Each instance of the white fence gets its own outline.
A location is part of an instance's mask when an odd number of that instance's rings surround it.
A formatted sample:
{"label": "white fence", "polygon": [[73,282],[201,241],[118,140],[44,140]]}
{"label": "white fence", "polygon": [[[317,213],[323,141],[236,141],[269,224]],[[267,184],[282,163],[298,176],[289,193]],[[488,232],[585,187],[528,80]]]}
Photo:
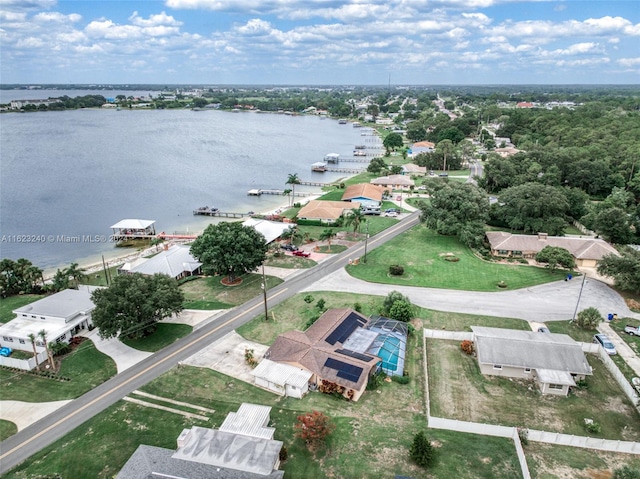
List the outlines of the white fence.
{"label": "white fence", "polygon": [[[33,358],[27,359],[17,359],[9,357],[0,357],[0,366],[8,367],[17,369],[26,370],[33,370],[36,366],[36,359],[32,357]],[[46,350],[37,354],[38,364],[40,364],[47,360]]]}
{"label": "white fence", "polygon": [[455,331],[424,329],[424,337],[430,339],[456,340],[460,341],[468,340],[473,341],[473,333],[471,332]]}

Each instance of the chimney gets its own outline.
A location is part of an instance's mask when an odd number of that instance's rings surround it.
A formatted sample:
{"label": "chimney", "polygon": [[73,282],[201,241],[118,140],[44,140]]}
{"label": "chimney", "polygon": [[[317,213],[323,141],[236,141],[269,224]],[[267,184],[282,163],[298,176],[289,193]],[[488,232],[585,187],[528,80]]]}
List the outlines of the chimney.
{"label": "chimney", "polygon": [[177,445],[179,449],[185,446],[190,435],[191,431],[191,429],[183,429],[183,430],[177,439]]}
{"label": "chimney", "polygon": [[548,238],[548,233],[544,233],[540,232],[538,234],[538,239],[544,241],[546,241]]}

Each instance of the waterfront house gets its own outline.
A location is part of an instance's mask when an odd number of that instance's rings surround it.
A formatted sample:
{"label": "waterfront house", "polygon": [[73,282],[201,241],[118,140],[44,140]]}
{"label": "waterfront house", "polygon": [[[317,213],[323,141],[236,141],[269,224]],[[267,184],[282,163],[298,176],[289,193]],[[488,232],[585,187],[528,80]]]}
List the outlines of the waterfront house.
{"label": "waterfront house", "polygon": [[165,244],[164,250],[150,258],[140,258],[131,263],[126,263],[117,272],[127,274],[139,273],[145,275],[151,276],[155,274],[164,274],[177,280],[186,277],[200,274],[202,263],[191,255],[189,246],[181,245],[171,245]]}
{"label": "waterfront house", "polygon": [[237,412],[229,412],[219,429],[207,428],[195,426],[183,430],[177,439],[177,450],[145,445],[140,445],[118,473],[115,479],[144,479],[160,477],[179,479],[223,478],[232,479],[283,479],[284,471],[280,470],[280,453],[284,442],[273,440],[275,429],[269,426],[271,407],[247,403],[243,403]]}
{"label": "waterfront house", "polygon": [[342,196],[342,201],[355,202],[360,203],[363,208],[380,207],[382,202],[383,197],[387,189],[381,186],[375,185],[368,183],[358,183],[360,184],[349,185]]}
{"label": "waterfront house", "polygon": [[426,167],[422,167],[415,164],[410,163],[402,166],[402,174],[405,175],[418,175],[425,176],[427,172],[427,171]]}
{"label": "waterfront house", "polygon": [[360,202],[311,200],[303,207],[299,211],[297,215],[298,220],[306,220],[319,221],[320,223],[329,225],[335,223],[342,215],[347,214],[352,209],[360,209]]}
{"label": "waterfront house", "polygon": [[432,153],[435,149],[435,144],[431,142],[427,141],[422,141],[411,144],[411,155],[412,157],[422,153]]}
{"label": "waterfront house", "polygon": [[[90,294],[98,287],[80,285],[78,289],[67,289],[16,309],[12,312],[17,316],[12,320],[0,326],[0,346],[33,353],[33,347],[28,335],[32,334],[36,336],[36,350],[40,359],[41,353],[45,353],[45,345],[40,337],[39,332],[45,330],[47,342],[68,343],[73,336],[79,332],[86,330],[92,325],[91,313],[95,307]],[[0,365],[8,365],[7,361],[12,361],[12,358],[6,358],[0,357]],[[35,368],[35,361],[30,365],[30,369]]]}
{"label": "waterfront house", "polygon": [[249,218],[243,222],[243,225],[251,227],[264,236],[267,243],[268,244],[278,239],[281,235],[295,224],[289,223],[285,223],[281,221],[272,221],[253,218]]}
{"label": "waterfront house", "polygon": [[587,361],[581,345],[565,334],[544,333],[496,328],[472,326],[478,363],[482,374],[521,379],[534,379],[543,394],[568,395],[569,388],[576,385],[576,381],[584,380],[587,375],[592,375],[592,370]]}
{"label": "waterfront house", "polygon": [[492,255],[498,257],[512,257],[532,259],[546,246],[560,247],[569,251],[575,259],[578,267],[596,267],[599,261],[607,254],[620,255],[615,248],[602,239],[590,237],[561,237],[549,236],[545,233],[540,233],[536,235],[514,234],[498,231],[485,233],[490,245]]}

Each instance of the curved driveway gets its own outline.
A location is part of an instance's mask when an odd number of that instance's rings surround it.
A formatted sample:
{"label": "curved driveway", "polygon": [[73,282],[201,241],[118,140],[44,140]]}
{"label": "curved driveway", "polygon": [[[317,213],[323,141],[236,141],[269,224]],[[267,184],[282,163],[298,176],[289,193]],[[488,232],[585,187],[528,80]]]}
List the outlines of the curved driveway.
{"label": "curved driveway", "polygon": [[[326,276],[307,287],[304,291],[335,291],[385,296],[391,291],[399,291],[410,298],[413,304],[433,310],[513,318],[540,322],[571,319],[575,311],[582,284],[582,280],[561,281],[517,290],[493,292],[475,292],[371,283],[351,277],[343,268]],[[640,319],[640,315],[629,310],[621,296],[604,283],[587,277],[579,302],[578,311],[594,306],[605,316],[610,313],[616,313],[620,316]]]}

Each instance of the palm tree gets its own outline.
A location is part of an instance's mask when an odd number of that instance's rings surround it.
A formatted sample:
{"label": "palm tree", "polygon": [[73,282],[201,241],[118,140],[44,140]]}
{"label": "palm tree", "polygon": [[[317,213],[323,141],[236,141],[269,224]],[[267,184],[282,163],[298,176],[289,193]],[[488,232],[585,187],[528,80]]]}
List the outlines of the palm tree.
{"label": "palm tree", "polygon": [[453,142],[448,139],[446,139],[439,142],[436,147],[436,150],[442,152],[444,159],[443,168],[443,172],[446,173],[447,155],[450,155],[454,153],[455,149]]}
{"label": "palm tree", "polygon": [[291,196],[292,190],[290,189],[285,189],[283,192],[283,196],[288,196],[289,198],[289,205],[291,206],[292,201],[291,200]]}
{"label": "palm tree", "polygon": [[344,217],[344,226],[348,226],[353,225],[353,229],[354,235],[360,228],[361,224],[365,217],[360,208],[352,208]]}
{"label": "palm tree", "polygon": [[327,228],[320,234],[319,238],[322,242],[326,240],[328,245],[328,252],[330,252],[331,248],[331,239],[336,236],[336,232],[333,229]]}
{"label": "palm tree", "polygon": [[79,267],[78,263],[72,263],[64,272],[67,276],[72,278],[75,284],[75,289],[78,289],[79,285],[79,281],[85,279],[86,277],[85,273],[83,269]]}
{"label": "palm tree", "polygon": [[289,174],[287,180],[285,184],[290,185],[291,185],[292,189],[290,199],[290,206],[291,206],[293,198],[295,197],[295,186],[296,184],[300,184],[300,179],[297,173],[293,173],[295,174]]}
{"label": "palm tree", "polygon": [[55,371],[55,365],[51,351],[47,342],[47,336],[46,338],[47,333],[45,329],[44,329],[38,332],[38,334],[44,344],[50,366],[53,371]]}
{"label": "palm tree", "polygon": [[35,341],[36,343],[36,337],[33,333],[29,333],[28,337],[31,342],[32,348],[33,348],[34,358],[36,362],[36,367],[37,371],[40,371],[40,368],[37,356],[37,351]]}

